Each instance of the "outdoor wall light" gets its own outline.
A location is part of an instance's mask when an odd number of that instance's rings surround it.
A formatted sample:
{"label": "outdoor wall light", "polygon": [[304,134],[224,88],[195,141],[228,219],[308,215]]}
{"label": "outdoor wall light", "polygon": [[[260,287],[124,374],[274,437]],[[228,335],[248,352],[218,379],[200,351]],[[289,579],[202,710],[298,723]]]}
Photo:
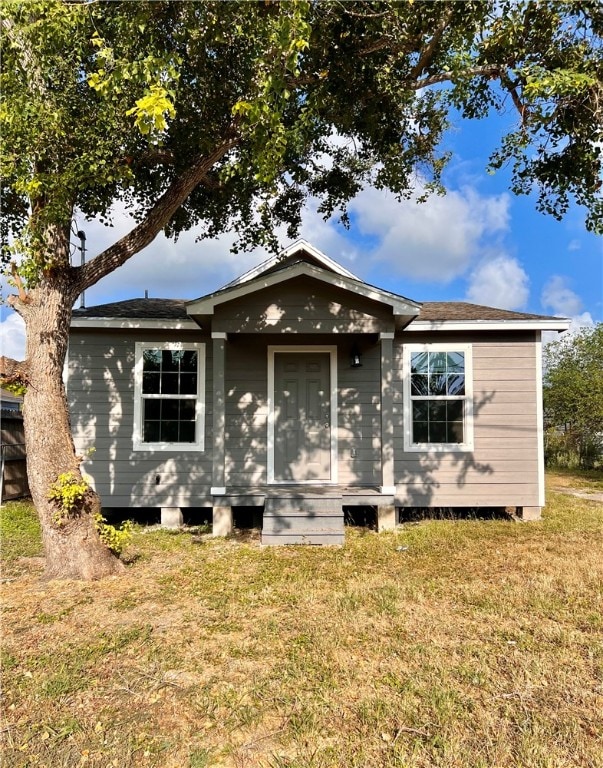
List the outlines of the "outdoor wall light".
{"label": "outdoor wall light", "polygon": [[350,355],[350,368],[357,368],[362,367],[361,354],[356,343],[354,343],[351,350]]}

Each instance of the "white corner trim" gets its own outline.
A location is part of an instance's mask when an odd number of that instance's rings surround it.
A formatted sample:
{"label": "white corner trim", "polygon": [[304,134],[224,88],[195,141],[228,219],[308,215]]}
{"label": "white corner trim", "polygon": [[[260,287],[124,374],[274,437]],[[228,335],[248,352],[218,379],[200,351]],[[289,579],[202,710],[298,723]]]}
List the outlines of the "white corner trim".
{"label": "white corner trim", "polygon": [[[133,433],[132,437],[133,451],[153,453],[158,452],[198,452],[204,450],[205,438],[205,408],[206,377],[205,344],[197,342],[168,341],[170,342],[137,341],[135,344]],[[143,406],[142,389],[143,367],[143,351],[148,348],[166,350],[180,350],[193,349],[197,351],[198,363],[197,377],[196,410],[197,439],[195,443],[169,443],[165,442],[145,443],[142,439],[142,414]]]}
{"label": "white corner trim", "polygon": [[74,328],[126,329],[175,330],[199,330],[200,326],[195,322],[189,319],[174,320],[164,319],[136,319],[114,318],[97,318],[92,317],[88,318],[73,318],[69,327]]}
{"label": "white corner trim", "polygon": [[542,358],[542,342],[540,337],[535,345],[536,388],[537,446],[538,497],[538,506],[545,507],[545,472],[544,449],[544,426],[543,403],[543,381]]}
{"label": "white corner trim", "polygon": [[[304,353],[325,352],[330,354],[330,375],[331,453],[331,477],[329,481],[320,481],[321,485],[335,484],[338,480],[338,418],[337,347],[333,345],[268,345],[268,383],[267,453],[267,484],[276,484],[274,463],[275,455],[275,353]],[[292,484],[297,485],[312,484],[316,485],[317,481],[296,482],[286,483],[278,480],[278,484]]]}
{"label": "white corner trim", "polygon": [[214,496],[222,496],[226,495],[227,490],[226,487],[211,487],[210,490],[210,494]]}
{"label": "white corner trim", "polygon": [[539,330],[562,331],[566,330],[570,327],[571,321],[564,318],[545,320],[498,320],[494,321],[486,320],[456,321],[433,321],[421,320],[420,316],[412,321],[403,329],[404,332],[435,331],[472,331],[476,330],[499,331],[512,330],[516,331],[523,330]]}
{"label": "white corner trim", "polygon": [[380,491],[381,495],[395,496],[396,492],[396,487],[397,486],[393,485],[391,486],[382,486],[380,487]]}
{"label": "white corner trim", "polygon": [[380,332],[379,336],[380,340],[393,340],[395,337],[395,333],[393,332]]}
{"label": "white corner trim", "polygon": [[[403,420],[404,452],[432,454],[446,452],[460,453],[474,451],[474,435],[473,386],[473,369],[472,344],[462,343],[436,343],[416,344],[404,344],[403,351]],[[436,443],[416,444],[412,442],[412,405],[410,379],[410,359],[411,353],[417,351],[462,351],[465,355],[465,380],[464,413],[465,443],[441,444]]]}
{"label": "white corner trim", "polygon": [[225,340],[227,339],[227,332],[212,331],[211,335],[212,339]]}

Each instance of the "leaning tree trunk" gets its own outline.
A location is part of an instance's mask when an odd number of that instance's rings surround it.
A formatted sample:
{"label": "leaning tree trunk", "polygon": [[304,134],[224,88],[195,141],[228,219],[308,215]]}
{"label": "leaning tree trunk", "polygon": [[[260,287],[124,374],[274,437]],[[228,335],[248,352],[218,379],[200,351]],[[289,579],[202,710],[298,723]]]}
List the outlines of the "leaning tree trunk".
{"label": "leaning tree trunk", "polygon": [[95,579],[120,572],[124,567],[122,562],[102,543],[96,530],[94,516],[100,509],[100,499],[90,488],[68,517],[60,525],[56,523],[57,503],[49,499],[49,490],[61,474],[70,473],[80,479],[80,461],[76,455],[72,438],[63,375],[73,299],[67,280],[45,278],[43,282],[28,293],[26,301],[20,308],[25,320],[27,333],[26,354],[28,381],[23,408],[29,484],[33,501],[40,518],[46,562],[45,577],[65,579]]}

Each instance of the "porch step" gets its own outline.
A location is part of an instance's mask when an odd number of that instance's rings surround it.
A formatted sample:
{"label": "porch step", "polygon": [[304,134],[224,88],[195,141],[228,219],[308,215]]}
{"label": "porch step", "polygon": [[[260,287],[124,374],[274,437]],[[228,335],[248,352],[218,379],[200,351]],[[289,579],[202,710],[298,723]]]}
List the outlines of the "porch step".
{"label": "porch step", "polygon": [[300,544],[319,545],[342,545],[344,541],[344,518],[341,494],[332,493],[328,495],[271,495],[265,499],[261,544],[266,545]]}

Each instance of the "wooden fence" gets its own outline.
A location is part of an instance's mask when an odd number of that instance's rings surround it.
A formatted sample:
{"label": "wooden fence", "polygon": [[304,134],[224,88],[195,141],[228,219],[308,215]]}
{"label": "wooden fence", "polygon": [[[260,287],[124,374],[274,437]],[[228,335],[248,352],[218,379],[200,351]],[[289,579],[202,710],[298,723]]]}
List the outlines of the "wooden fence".
{"label": "wooden fence", "polygon": [[0,415],[0,502],[12,499],[20,498],[29,494],[29,490],[27,478],[26,455],[22,414],[16,411],[8,410],[1,410]]}

